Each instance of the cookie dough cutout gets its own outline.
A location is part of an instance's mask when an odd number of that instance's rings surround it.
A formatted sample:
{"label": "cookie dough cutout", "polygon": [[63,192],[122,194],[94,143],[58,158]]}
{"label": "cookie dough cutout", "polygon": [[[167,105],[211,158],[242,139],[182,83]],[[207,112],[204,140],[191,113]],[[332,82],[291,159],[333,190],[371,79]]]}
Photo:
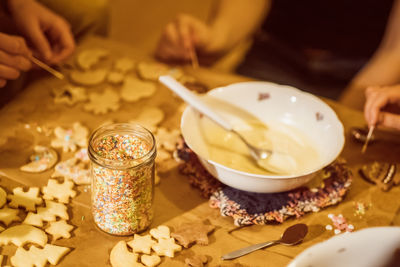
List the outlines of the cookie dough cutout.
{"label": "cookie dough cutout", "polygon": [[150,235],[156,239],[166,239],[170,238],[170,231],[169,227],[164,225],[161,225],[156,228],[154,228],[149,231]]}
{"label": "cookie dough cutout", "polygon": [[134,123],[136,123],[141,125],[151,131],[154,132],[157,130],[157,126],[161,123],[164,118],[164,113],[160,108],[156,107],[146,107],[141,112],[136,119],[135,119],[129,122]]}
{"label": "cookie dough cutout", "polygon": [[171,69],[166,65],[160,63],[154,62],[140,62],[137,66],[137,70],[138,74],[141,79],[146,80],[157,82],[158,82],[158,80],[159,76],[166,75],[170,75],[174,77],[175,79],[179,79],[183,76],[183,72],[180,69],[176,68]]}
{"label": "cookie dough cutout", "polygon": [[109,51],[99,48],[95,48],[97,49],[88,49],[83,51],[79,53],[76,59],[76,62],[79,67],[84,70],[88,70],[90,69],[98,63],[100,62],[100,60],[105,58],[109,55]]}
{"label": "cookie dough cutout", "polygon": [[7,198],[12,201],[10,201],[9,206],[13,208],[23,207],[28,211],[36,211],[36,205],[40,205],[43,201],[38,195],[39,195],[39,188],[35,187],[31,187],[27,192],[24,192],[22,187],[17,187],[13,189],[13,194],[8,195]]}
{"label": "cookie dough cutout", "polygon": [[57,199],[59,202],[64,203],[68,203],[70,197],[72,198],[76,196],[76,191],[73,190],[74,184],[71,180],[64,179],[63,183],[58,183],[58,181],[54,179],[50,179],[49,178],[47,186],[42,187],[43,198],[49,200]]}
{"label": "cookie dough cutout", "polygon": [[43,172],[51,168],[55,165],[58,160],[58,156],[56,151],[53,149],[48,147],[40,146],[35,146],[34,148],[34,152],[35,152],[30,158],[31,162],[27,164],[20,167],[20,170],[25,172],[34,173],[38,173]]}
{"label": "cookie dough cutout", "polygon": [[58,217],[64,220],[68,220],[69,218],[68,211],[67,213],[67,208],[64,204],[49,200],[45,200],[46,206],[47,207],[40,207],[37,209],[37,213],[35,213],[29,212],[26,217],[23,223],[39,227],[43,227],[43,221],[52,222],[56,221],[57,217]]}
{"label": "cookie dough cutout", "polygon": [[156,89],[156,85],[153,83],[139,80],[133,77],[126,77],[123,85],[121,91],[121,98],[126,101],[130,102],[134,102],[139,100],[143,98],[146,98],[151,96],[155,93]]}
{"label": "cookie dough cutout", "polygon": [[140,267],[145,266],[138,262],[137,263],[138,258],[138,254],[130,252],[129,252],[125,241],[119,241],[113,248],[111,251],[110,256],[110,261],[112,266],[115,267]]}
{"label": "cookie dough cutout", "polygon": [[195,255],[189,258],[186,258],[185,261],[186,266],[191,267],[201,267],[205,266],[205,265],[208,261],[208,260],[207,256],[203,255]]}
{"label": "cookie dough cutout", "polygon": [[160,238],[158,241],[158,243],[152,246],[152,248],[156,253],[159,256],[166,256],[172,258],[174,257],[175,252],[181,251],[182,249],[182,247],[180,245],[176,244],[174,238],[170,238],[166,239],[164,238]]}
{"label": "cookie dough cutout", "polygon": [[5,190],[1,187],[0,188],[0,208],[2,208],[5,204],[7,201],[7,194]]}
{"label": "cookie dough cutout", "polygon": [[157,132],[156,136],[156,140],[159,147],[161,147],[170,152],[176,151],[175,150],[177,141],[178,141],[180,135],[180,131],[176,129],[169,131],[166,128],[160,127]]}
{"label": "cookie dough cutout", "polygon": [[69,179],[73,180],[75,184],[79,185],[88,184],[91,182],[90,177],[89,160],[86,148],[82,148],[77,152],[73,158],[61,162],[57,164],[54,168],[55,172],[52,175],[52,177],[64,177],[65,179]]}
{"label": "cookie dough cutout", "polygon": [[125,57],[124,58],[120,58],[115,61],[114,66],[114,70],[123,74],[125,74],[130,71],[134,69],[135,65],[135,63],[132,59]]}
{"label": "cookie dough cutout", "polygon": [[109,88],[108,88],[103,91],[103,93],[91,93],[89,96],[89,103],[85,104],[84,106],[84,110],[91,112],[92,112],[97,115],[100,114],[105,114],[109,112],[110,111],[114,111],[118,110],[120,106],[119,104],[119,100],[120,100],[119,96],[116,92]]}
{"label": "cookie dough cutout", "polygon": [[141,236],[137,234],[135,234],[134,237],[134,239],[128,242],[127,243],[129,247],[131,247],[133,252],[148,254],[150,254],[152,245],[156,244],[156,241],[152,240],[151,235],[147,235]]}
{"label": "cookie dough cutout", "polygon": [[48,261],[52,265],[57,265],[62,257],[64,257],[70,250],[70,248],[64,247],[48,244],[46,244],[42,250],[34,246],[31,246],[28,251],[21,247],[18,248],[14,256],[10,258],[12,265],[16,267],[24,267],[29,266],[44,267]]}
{"label": "cookie dough cutout", "polygon": [[161,258],[157,255],[142,255],[141,257],[141,261],[145,266],[150,267],[154,267],[160,264],[161,262]]}
{"label": "cookie dough cutout", "polygon": [[53,90],[54,102],[56,104],[65,104],[69,106],[72,106],[79,102],[83,102],[87,100],[87,95],[86,90],[85,88],[71,85],[68,85],[62,88],[57,88]]}
{"label": "cookie dough cutout", "polygon": [[14,226],[9,228],[0,233],[0,245],[7,245],[11,243],[19,247],[26,245],[24,244],[32,243],[38,245],[42,247],[47,243],[47,236],[44,231],[35,227],[30,225],[26,225],[25,224]]}
{"label": "cookie dough cutout", "polygon": [[51,222],[49,227],[45,229],[45,232],[51,235],[52,235],[52,240],[54,241],[61,238],[65,238],[67,239],[71,237],[70,231],[71,232],[74,228],[74,226],[70,225],[64,220],[59,220],[61,221]]}
{"label": "cookie dough cutout", "polygon": [[74,70],[70,72],[70,78],[72,82],[78,85],[87,86],[93,86],[98,85],[105,81],[107,74],[107,70],[103,69],[99,69],[97,70],[89,71],[81,72],[83,71]]}
{"label": "cookie dough cutout", "polygon": [[124,80],[125,77],[123,73],[115,71],[110,71],[107,75],[107,81],[112,84],[117,85],[121,84],[125,81]]}
{"label": "cookie dough cutout", "polygon": [[13,222],[14,221],[21,221],[21,219],[18,215],[19,211],[18,209],[11,209],[7,207],[3,207],[5,208],[0,209],[0,221],[4,223],[7,226]]}
{"label": "cookie dough cutout", "polygon": [[51,146],[55,148],[62,148],[65,153],[70,151],[74,152],[79,147],[87,147],[88,129],[80,124],[79,122],[75,122],[72,127],[72,129],[65,129],[61,127],[56,127],[54,130],[54,135],[57,137],[51,141]]}
{"label": "cookie dough cutout", "polygon": [[186,248],[187,248],[194,244],[204,245],[208,245],[209,242],[208,238],[208,234],[212,232],[216,228],[212,225],[208,225],[201,222],[196,223],[185,223],[181,225],[172,233],[171,232],[171,237],[175,238],[179,244]]}

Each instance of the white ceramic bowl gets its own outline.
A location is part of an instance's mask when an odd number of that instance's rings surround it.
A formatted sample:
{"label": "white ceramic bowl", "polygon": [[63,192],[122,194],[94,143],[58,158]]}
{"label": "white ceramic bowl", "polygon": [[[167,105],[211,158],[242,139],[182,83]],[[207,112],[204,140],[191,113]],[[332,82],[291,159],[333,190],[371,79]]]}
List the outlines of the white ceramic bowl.
{"label": "white ceramic bowl", "polygon": [[181,119],[181,128],[182,134],[187,144],[198,156],[204,167],[215,177],[225,184],[238,189],[253,192],[267,193],[287,191],[303,185],[312,179],[316,172],[333,162],[341,152],[344,144],[344,131],[343,126],[333,110],[325,103],[316,96],[301,91],[295,88],[266,82],[245,82],[214,89],[202,98],[224,118],[235,125],[245,120],[249,116],[253,116],[267,125],[278,122],[290,125],[303,133],[313,142],[321,157],[320,164],[310,171],[293,175],[265,175],[255,174],[239,171],[220,164],[209,159],[207,147],[201,132],[198,113],[190,107],[186,108]]}

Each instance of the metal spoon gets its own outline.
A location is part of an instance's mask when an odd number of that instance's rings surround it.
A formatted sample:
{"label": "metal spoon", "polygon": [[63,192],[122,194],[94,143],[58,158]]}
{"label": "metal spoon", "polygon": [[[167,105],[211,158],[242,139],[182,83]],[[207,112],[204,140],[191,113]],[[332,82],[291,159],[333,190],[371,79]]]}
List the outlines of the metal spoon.
{"label": "metal spoon", "polygon": [[198,97],[188,89],[181,84],[172,77],[168,75],[158,77],[159,81],[174,92],[192,107],[206,116],[212,120],[226,130],[231,132],[238,136],[248,148],[251,156],[255,159],[257,163],[261,160],[265,160],[273,154],[272,150],[259,148],[252,145],[240,134],[233,129],[233,127],[218,114],[214,112],[211,108]]}
{"label": "metal spoon", "polygon": [[221,259],[224,260],[229,260],[237,258],[250,253],[257,250],[277,244],[281,244],[290,246],[298,244],[303,241],[308,232],[308,227],[304,224],[295,224],[286,229],[282,236],[279,240],[270,241],[253,245],[231,252],[222,256]]}

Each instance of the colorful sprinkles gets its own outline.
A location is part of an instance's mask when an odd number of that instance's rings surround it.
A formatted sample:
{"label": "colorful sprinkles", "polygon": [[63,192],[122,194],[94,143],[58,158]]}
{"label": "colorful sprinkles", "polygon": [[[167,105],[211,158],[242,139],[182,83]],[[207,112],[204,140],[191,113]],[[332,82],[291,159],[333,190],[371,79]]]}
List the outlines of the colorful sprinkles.
{"label": "colorful sprinkles", "polygon": [[[119,235],[127,235],[135,233],[145,229],[150,223],[153,217],[152,204],[153,200],[154,166],[154,157],[151,160],[139,166],[132,166],[125,168],[111,168],[102,166],[93,162],[92,165],[92,210],[95,221],[99,228],[108,233]],[[144,140],[134,135],[116,135],[104,136],[99,142],[94,142],[94,151],[103,158],[118,163],[136,160],[141,158],[150,152],[151,148],[150,144]]]}
{"label": "colorful sprinkles", "polygon": [[339,234],[343,232],[351,232],[354,230],[354,226],[352,224],[348,224],[346,218],[341,214],[337,215],[337,216],[333,214],[329,214],[327,218],[331,219],[333,226],[328,224],[325,228],[329,231],[335,230],[334,231],[335,234]]}

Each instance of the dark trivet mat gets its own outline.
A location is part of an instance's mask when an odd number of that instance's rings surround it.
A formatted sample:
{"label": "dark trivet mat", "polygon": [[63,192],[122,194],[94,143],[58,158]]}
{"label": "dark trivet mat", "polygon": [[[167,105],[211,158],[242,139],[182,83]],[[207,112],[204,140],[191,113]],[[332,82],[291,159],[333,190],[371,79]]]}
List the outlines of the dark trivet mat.
{"label": "dark trivet mat", "polygon": [[210,206],[214,208],[219,208],[222,216],[229,216],[233,218],[235,225],[239,226],[257,224],[264,224],[272,222],[282,222],[286,219],[292,216],[300,217],[308,212],[317,212],[322,208],[334,205],[341,201],[351,185],[352,179],[352,175],[344,160],[340,159],[325,168],[317,174],[313,181],[303,187],[298,188],[291,191],[278,193],[254,193],[243,191],[224,185],[206,171],[193,151],[192,152],[183,141],[177,145],[177,155],[182,161],[179,167],[180,172],[188,178],[190,184],[199,189],[204,197],[210,198]]}

